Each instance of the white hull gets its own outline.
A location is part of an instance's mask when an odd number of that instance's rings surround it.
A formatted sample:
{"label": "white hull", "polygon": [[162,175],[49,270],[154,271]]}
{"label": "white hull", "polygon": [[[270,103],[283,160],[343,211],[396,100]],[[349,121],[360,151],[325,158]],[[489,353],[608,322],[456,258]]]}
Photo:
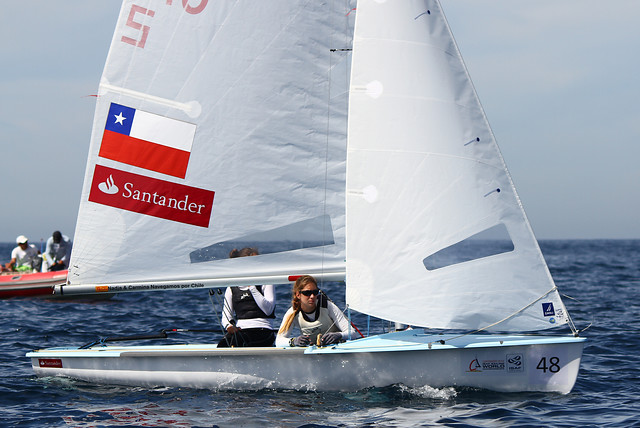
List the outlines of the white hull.
{"label": "white hull", "polygon": [[91,349],[57,348],[35,351],[28,354],[37,376],[64,376],[94,383],[142,386],[165,386],[215,389],[254,390],[266,388],[329,391],[355,391],[363,388],[402,384],[411,387],[467,386],[507,392],[536,391],[568,393],[574,385],[579,369],[584,339],[564,336],[499,336],[471,335],[439,344],[443,336],[429,336],[411,330],[363,339],[325,348],[251,348],[219,349],[212,345],[166,345],[160,346],[96,347]]}

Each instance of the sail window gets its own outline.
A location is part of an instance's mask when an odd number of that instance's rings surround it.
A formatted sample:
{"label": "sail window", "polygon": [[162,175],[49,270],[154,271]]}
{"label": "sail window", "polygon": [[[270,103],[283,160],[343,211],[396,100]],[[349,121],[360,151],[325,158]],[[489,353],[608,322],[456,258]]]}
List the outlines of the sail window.
{"label": "sail window", "polygon": [[231,240],[215,243],[206,247],[195,250],[190,253],[191,264],[229,258],[229,252],[235,248],[253,247],[258,248],[260,255],[331,245],[335,243],[331,221],[328,215],[318,217],[298,222],[271,230],[251,234]]}
{"label": "sail window", "polygon": [[504,224],[500,224],[483,231],[455,244],[441,250],[429,256],[422,261],[427,270],[434,270],[457,264],[513,251],[514,245]]}

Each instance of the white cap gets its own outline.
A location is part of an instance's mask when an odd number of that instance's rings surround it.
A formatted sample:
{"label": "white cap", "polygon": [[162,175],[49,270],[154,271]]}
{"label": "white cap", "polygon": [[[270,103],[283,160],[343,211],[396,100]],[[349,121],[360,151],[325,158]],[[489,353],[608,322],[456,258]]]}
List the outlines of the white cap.
{"label": "white cap", "polygon": [[28,238],[26,236],[22,235],[21,235],[16,238],[16,243],[19,244],[26,243],[28,242]]}

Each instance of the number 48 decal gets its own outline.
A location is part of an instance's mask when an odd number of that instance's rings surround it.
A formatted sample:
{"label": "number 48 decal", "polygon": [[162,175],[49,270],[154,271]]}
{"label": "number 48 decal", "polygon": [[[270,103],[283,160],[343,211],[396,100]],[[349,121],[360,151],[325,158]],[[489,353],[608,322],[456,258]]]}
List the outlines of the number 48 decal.
{"label": "number 48 decal", "polygon": [[560,361],[558,357],[550,357],[547,361],[547,357],[542,357],[538,364],[536,368],[543,371],[545,374],[548,371],[552,373],[556,373],[560,371],[561,368],[559,364]]}

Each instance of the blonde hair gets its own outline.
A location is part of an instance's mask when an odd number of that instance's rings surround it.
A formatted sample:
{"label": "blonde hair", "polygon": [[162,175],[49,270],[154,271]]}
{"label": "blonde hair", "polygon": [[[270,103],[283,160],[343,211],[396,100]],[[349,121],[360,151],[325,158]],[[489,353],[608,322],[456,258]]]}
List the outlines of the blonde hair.
{"label": "blonde hair", "polygon": [[317,281],[312,276],[308,275],[303,275],[298,278],[294,284],[292,290],[292,307],[294,311],[290,314],[288,318],[284,320],[277,334],[282,334],[289,331],[293,322],[293,321],[300,311],[301,309],[301,305],[299,297],[297,295],[304,287],[310,284],[317,286]]}

